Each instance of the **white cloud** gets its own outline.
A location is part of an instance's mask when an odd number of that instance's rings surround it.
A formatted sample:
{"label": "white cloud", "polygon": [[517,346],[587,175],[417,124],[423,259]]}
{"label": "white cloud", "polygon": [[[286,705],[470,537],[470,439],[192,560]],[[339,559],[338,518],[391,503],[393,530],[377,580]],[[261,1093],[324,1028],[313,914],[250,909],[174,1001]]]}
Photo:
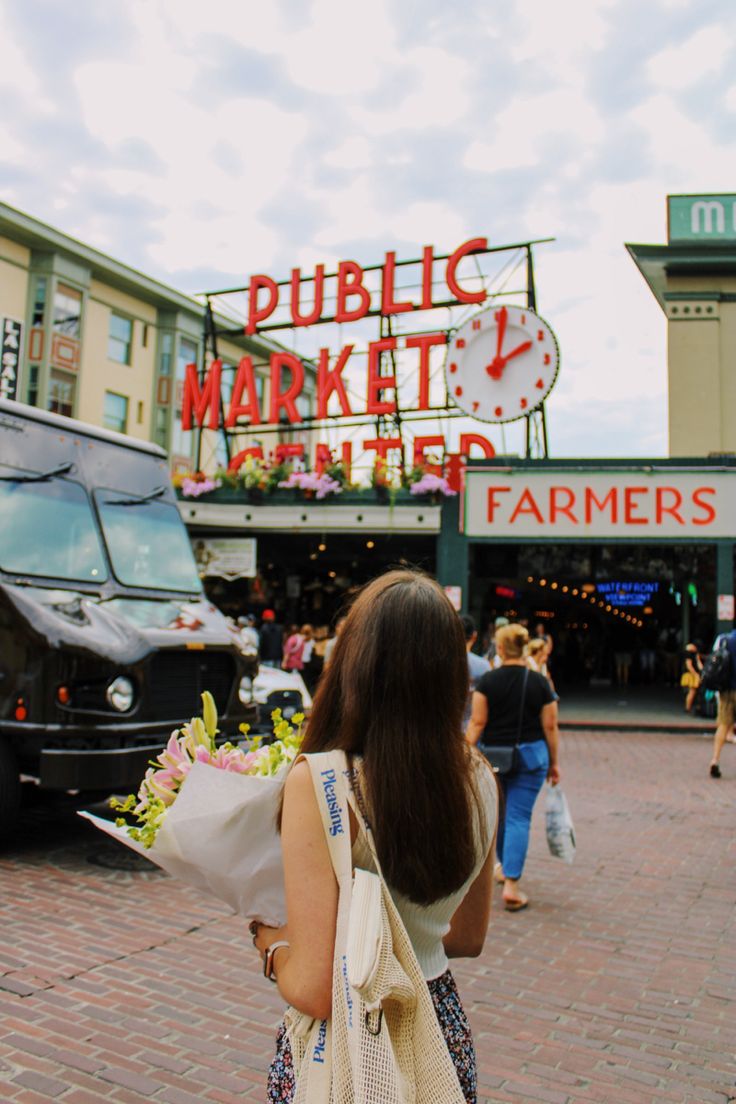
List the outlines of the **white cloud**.
{"label": "white cloud", "polygon": [[581,158],[590,158],[593,149],[604,140],[605,132],[598,112],[583,92],[573,88],[559,88],[542,94],[530,96],[518,96],[491,118],[488,125],[491,136],[488,140],[475,140],[468,145],[463,161],[463,166],[474,171],[491,172],[533,167],[554,152],[554,141],[568,137],[578,146]]}
{"label": "white cloud", "polygon": [[333,149],[327,152],[322,159],[324,164],[344,170],[355,170],[368,168],[374,164],[375,158],[372,144],[364,136],[350,136]]}
{"label": "white cloud", "polygon": [[648,60],[646,68],[651,83],[658,89],[675,91],[695,84],[704,77],[713,75],[719,71],[733,43],[733,38],[724,32],[723,25],[714,25],[699,29],[685,41],[675,46],[667,47]]}
{"label": "white cloud", "polygon": [[432,46],[413,48],[392,59],[394,66],[405,72],[405,84],[413,89],[403,98],[382,108],[358,106],[351,114],[356,123],[371,134],[382,135],[401,130],[420,131],[426,129],[450,126],[461,120],[467,113],[470,106],[469,89],[471,71],[468,63],[444,49]]}

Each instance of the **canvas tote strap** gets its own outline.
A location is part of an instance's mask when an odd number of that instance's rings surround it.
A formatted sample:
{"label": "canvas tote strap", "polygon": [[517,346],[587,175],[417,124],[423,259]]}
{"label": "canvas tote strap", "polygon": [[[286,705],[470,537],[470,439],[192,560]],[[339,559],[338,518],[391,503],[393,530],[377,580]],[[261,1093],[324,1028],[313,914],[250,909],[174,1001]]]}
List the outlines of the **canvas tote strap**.
{"label": "canvas tote strap", "polygon": [[[347,763],[344,753],[340,751],[304,755],[309,767],[331,861],[338,883],[339,896],[335,947],[337,952],[346,945],[349,920],[352,882],[352,855],[345,775]],[[333,1034],[331,1020],[316,1021],[311,1031],[308,1049],[298,1077],[295,1099],[299,1104],[325,1104],[330,1100],[333,1071]]]}

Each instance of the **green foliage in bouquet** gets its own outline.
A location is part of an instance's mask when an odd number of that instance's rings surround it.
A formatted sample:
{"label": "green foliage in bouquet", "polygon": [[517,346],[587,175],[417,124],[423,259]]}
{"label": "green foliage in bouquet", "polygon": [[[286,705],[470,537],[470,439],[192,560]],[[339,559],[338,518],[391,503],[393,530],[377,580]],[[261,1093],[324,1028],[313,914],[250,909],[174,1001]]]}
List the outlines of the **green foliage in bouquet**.
{"label": "green foliage in bouquet", "polygon": [[[120,813],[133,814],[138,822],[137,826],[129,826],[122,816],[115,823],[121,827],[127,826],[128,835],[147,848],[151,847],[168,810],[174,802],[193,764],[198,761],[226,771],[262,777],[275,777],[283,772],[296,757],[302,742],[303,714],[294,714],[292,726],[283,716],[280,709],[272,712],[274,742],[263,745],[260,737],[254,737],[248,750],[228,742],[218,746],[216,742],[218,717],[215,703],[210,691],[202,693],[203,713],[172,733],[166,747],[150,765],[143,779],[137,795],[131,794],[122,802],[112,797],[110,806]],[[250,728],[244,723],[239,729],[245,738]]]}

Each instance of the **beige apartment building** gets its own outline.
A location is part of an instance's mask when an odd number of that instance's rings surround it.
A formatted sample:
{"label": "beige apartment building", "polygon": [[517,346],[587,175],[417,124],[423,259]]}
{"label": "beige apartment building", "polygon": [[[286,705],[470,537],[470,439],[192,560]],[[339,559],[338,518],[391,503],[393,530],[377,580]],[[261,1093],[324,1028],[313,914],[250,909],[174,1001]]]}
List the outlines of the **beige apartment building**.
{"label": "beige apartment building", "polygon": [[736,453],[736,240],[736,194],[712,194],[706,195],[674,195],[668,197],[668,245],[630,245],[626,246],[666,315],[668,339],[669,454],[674,457],[690,457]]}
{"label": "beige apartment building", "polygon": [[[204,304],[5,204],[0,204],[0,394],[160,445],[169,453],[172,471],[189,471],[197,464],[207,472],[227,462],[227,448],[222,434],[206,431],[182,431],[181,418],[185,365],[192,363],[202,366]],[[223,402],[227,404],[235,368],[246,353],[253,359],[260,405],[267,401],[269,353],[280,348],[274,341],[235,336],[218,341],[218,354],[223,363]],[[247,429],[229,442],[232,454],[255,439]],[[310,381],[308,377],[302,399],[308,416]],[[273,438],[264,443],[267,450],[274,446]],[[217,319],[218,328],[228,321]]]}

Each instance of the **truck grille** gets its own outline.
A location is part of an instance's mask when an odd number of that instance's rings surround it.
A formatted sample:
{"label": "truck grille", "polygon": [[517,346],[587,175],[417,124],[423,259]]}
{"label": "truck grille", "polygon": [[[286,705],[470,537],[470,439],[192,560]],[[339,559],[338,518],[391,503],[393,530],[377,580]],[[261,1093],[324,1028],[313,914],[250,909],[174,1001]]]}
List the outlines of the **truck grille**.
{"label": "truck grille", "polygon": [[225,714],[235,676],[235,664],[232,656],[224,652],[198,652],[162,651],[152,657],[150,666],[149,705],[147,712],[151,720],[183,721],[201,713],[201,693],[205,690],[212,692],[219,714]]}

